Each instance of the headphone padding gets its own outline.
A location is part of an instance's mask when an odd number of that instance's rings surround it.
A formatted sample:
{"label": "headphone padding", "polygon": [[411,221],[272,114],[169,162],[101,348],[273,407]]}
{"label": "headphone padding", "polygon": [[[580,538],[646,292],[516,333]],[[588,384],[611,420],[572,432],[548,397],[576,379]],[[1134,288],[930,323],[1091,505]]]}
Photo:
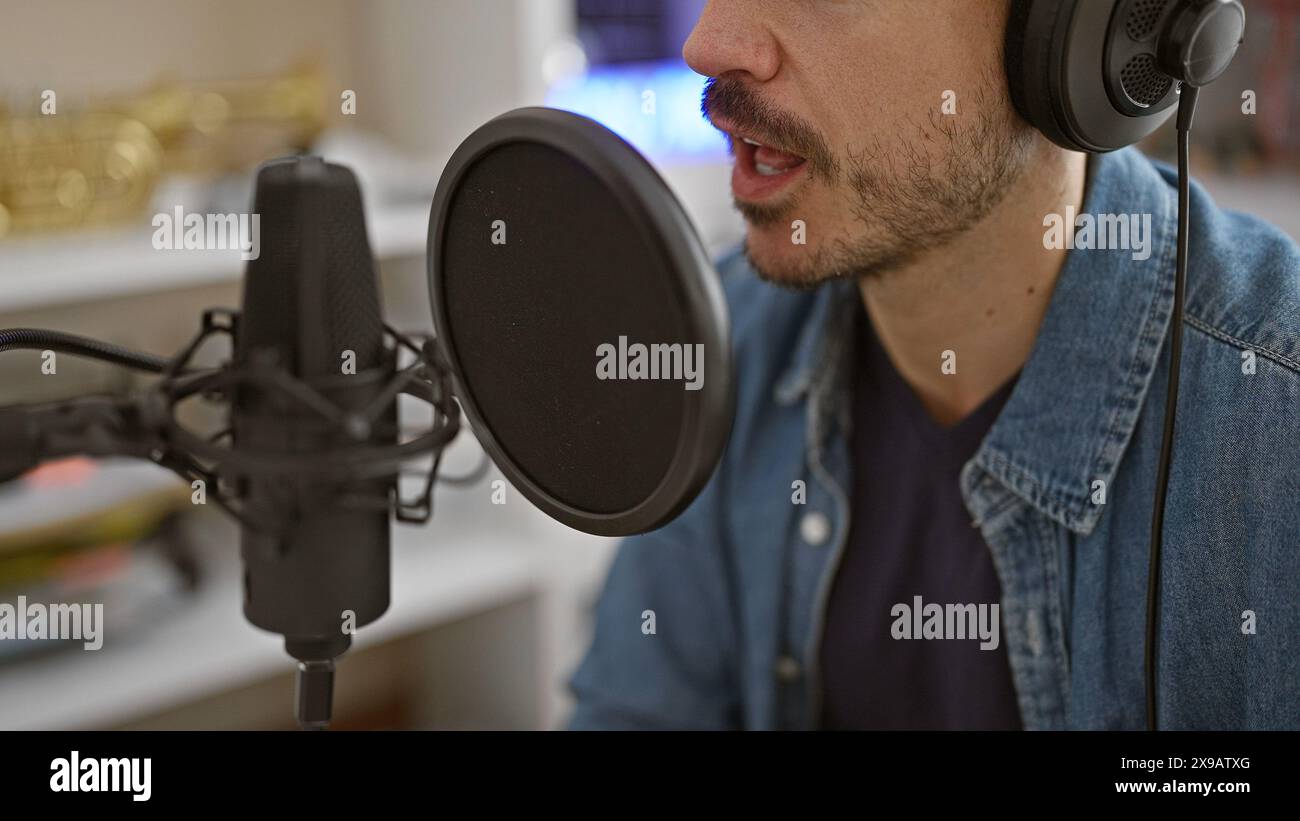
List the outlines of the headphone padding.
{"label": "headphone padding", "polygon": [[1016,110],[1025,120],[1030,119],[1024,101],[1026,93],[1022,65],[1024,57],[1023,48],[1029,8],[1029,0],[1011,0],[1004,45],[1004,67],[1011,99]]}
{"label": "headphone padding", "polygon": [[1054,42],[1058,38],[1063,40],[1077,0],[1012,0],[1008,21],[1004,49],[1004,61],[1011,98],[1016,110],[1023,118],[1055,143],[1071,150],[1084,151],[1089,150],[1066,132],[1059,117],[1059,104],[1065,92],[1060,86],[1061,74],[1058,66],[1053,71],[1052,55],[1062,53],[1065,44]]}

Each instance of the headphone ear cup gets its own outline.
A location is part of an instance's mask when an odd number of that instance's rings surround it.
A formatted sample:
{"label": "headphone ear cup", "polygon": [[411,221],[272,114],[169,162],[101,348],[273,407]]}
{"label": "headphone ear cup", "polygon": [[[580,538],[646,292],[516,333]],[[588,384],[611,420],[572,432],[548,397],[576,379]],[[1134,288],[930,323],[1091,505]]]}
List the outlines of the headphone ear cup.
{"label": "headphone ear cup", "polygon": [[1063,34],[1074,11],[1076,0],[1012,0],[1004,48],[1004,61],[1012,103],[1021,117],[1056,144],[1073,151],[1089,151],[1088,147],[1073,138],[1058,119],[1058,101],[1065,91],[1059,86],[1059,61],[1064,45],[1058,40],[1058,32]]}
{"label": "headphone ear cup", "polygon": [[1022,117],[1054,143],[1071,151],[1108,152],[1134,143],[1157,129],[1174,110],[1168,100],[1139,113],[1121,111],[1107,89],[1123,81],[1108,64],[1114,39],[1130,37],[1123,21],[1116,21],[1116,9],[1126,14],[1133,8],[1133,0],[1012,0],[1004,46],[1004,60],[1012,102]]}

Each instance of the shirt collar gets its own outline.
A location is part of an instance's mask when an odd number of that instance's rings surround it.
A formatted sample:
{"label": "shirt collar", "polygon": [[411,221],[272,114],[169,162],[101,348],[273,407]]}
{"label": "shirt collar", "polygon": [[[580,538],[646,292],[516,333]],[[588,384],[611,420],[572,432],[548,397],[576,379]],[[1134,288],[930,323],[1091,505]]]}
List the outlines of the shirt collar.
{"label": "shirt collar", "polygon": [[840,336],[853,326],[847,320],[857,308],[861,297],[855,285],[849,280],[834,280],[821,287],[817,292],[809,312],[801,327],[786,367],[776,386],[776,398],[783,404],[792,404],[807,394],[828,368],[839,367],[842,359],[831,354],[848,343]]}
{"label": "shirt collar", "polygon": [[[1096,480],[1110,487],[1119,462],[1132,435],[1155,370],[1173,302],[1176,225],[1175,192],[1142,154],[1132,148],[1091,158],[1090,183],[1080,215],[1129,215],[1128,220],[1150,218],[1149,257],[1137,261],[1132,248],[1071,250],[1063,266],[1035,345],[1003,410],[963,474],[963,490],[977,519],[989,511],[979,509],[989,497],[975,490],[988,475],[1052,519],[1081,534],[1091,532],[1104,508],[1092,502]],[[846,357],[828,355],[843,345],[829,345],[828,336],[845,333],[843,315],[857,309],[858,291],[852,282],[834,281],[819,290],[777,388],[777,399],[788,405],[825,380],[825,369],[845,367]]]}
{"label": "shirt collar", "polygon": [[[1091,533],[1104,508],[1092,501],[1098,480],[1108,489],[1136,425],[1156,367],[1173,304],[1176,245],[1176,206],[1173,190],[1149,161],[1134,148],[1095,157],[1091,184],[1081,213],[1093,216],[1129,214],[1129,221],[1150,219],[1148,257],[1138,260],[1133,249],[1072,249],[1063,265],[1034,347],[1009,400],[971,462],[1051,518],[1079,533]],[[973,491],[978,478],[969,468],[962,477],[972,508],[979,504]]]}

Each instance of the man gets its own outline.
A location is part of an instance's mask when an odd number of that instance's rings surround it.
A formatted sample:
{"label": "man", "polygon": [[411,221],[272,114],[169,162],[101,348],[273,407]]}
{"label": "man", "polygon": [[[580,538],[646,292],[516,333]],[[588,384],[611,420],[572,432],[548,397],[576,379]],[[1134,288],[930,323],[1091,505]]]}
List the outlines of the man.
{"label": "man", "polygon": [[[812,2],[712,0],[685,46],[686,61],[710,80],[703,109],[734,147],[733,195],[747,223],[744,250],[719,265],[731,308],[739,388],[735,423],[725,459],[699,499],[672,525],[622,544],[599,606],[593,647],[574,678],[577,728],[1143,728],[1146,720],[1143,656],[1149,535],[1168,372],[1177,216],[1175,176],[1132,149],[1091,157],[1058,148],[1018,117],[1009,99],[1001,59],[1008,4],[983,0]],[[1253,218],[1226,214],[1195,188],[1178,428],[1164,531],[1157,683],[1161,728],[1275,728],[1300,726],[1300,257],[1293,242]],[[1128,225],[1126,247],[1053,241],[1051,225],[1080,225],[1075,214]]]}

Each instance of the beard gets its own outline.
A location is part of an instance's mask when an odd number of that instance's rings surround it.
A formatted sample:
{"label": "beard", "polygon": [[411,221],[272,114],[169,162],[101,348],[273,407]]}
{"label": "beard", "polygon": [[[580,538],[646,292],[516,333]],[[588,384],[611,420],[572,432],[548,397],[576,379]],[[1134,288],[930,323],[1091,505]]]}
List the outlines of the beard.
{"label": "beard", "polygon": [[1001,78],[990,71],[964,106],[978,115],[962,120],[932,110],[925,122],[909,121],[896,145],[887,146],[877,137],[860,149],[848,148],[838,157],[808,122],[768,105],[738,79],[714,78],[707,83],[701,106],[706,115],[712,111],[739,127],[774,137],[772,143],[807,159],[811,174],[783,201],[774,205],[734,202],[751,230],[789,224],[798,217],[805,199],[819,190],[833,193],[841,210],[854,219],[842,236],[823,241],[795,258],[768,260],[753,251],[748,240],[744,249],[752,268],[766,281],[796,289],[811,289],[830,279],[876,277],[905,266],[931,250],[942,247],[983,220],[1004,199],[1021,175],[1034,142],[1031,128],[1017,117]]}

